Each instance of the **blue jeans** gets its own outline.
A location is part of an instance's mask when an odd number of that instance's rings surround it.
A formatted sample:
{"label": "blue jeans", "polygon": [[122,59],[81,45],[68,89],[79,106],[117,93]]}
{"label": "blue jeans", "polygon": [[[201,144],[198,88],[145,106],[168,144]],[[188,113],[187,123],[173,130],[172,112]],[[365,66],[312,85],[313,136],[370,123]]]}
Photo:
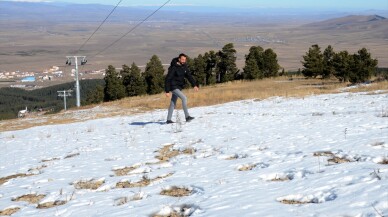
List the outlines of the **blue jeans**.
{"label": "blue jeans", "polygon": [[170,105],[168,111],[168,113],[167,120],[171,120],[173,112],[175,108],[178,97],[182,100],[182,105],[185,116],[185,118],[189,117],[189,114],[187,106],[187,98],[183,93],[183,92],[178,89],[174,89],[172,92],[172,95]]}

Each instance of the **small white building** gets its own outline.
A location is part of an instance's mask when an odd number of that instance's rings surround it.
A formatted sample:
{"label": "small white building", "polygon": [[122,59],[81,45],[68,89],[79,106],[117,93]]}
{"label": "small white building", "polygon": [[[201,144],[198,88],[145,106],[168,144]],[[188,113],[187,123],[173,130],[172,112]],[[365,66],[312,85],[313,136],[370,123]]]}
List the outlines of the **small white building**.
{"label": "small white building", "polygon": [[52,80],[53,77],[48,75],[43,75],[45,76],[40,76],[40,79],[44,81],[51,80]]}
{"label": "small white building", "polygon": [[63,71],[56,71],[52,72],[52,74],[57,75],[63,74]]}

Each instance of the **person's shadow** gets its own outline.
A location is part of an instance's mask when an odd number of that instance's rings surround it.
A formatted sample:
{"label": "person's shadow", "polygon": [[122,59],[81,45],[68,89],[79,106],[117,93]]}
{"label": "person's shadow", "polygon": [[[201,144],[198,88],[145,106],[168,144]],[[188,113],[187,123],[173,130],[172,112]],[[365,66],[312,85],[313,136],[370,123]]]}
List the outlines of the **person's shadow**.
{"label": "person's shadow", "polygon": [[166,124],[165,122],[161,121],[155,121],[157,122],[153,121],[149,121],[151,122],[133,122],[128,125],[137,126],[144,126],[150,124],[157,124],[162,125]]}

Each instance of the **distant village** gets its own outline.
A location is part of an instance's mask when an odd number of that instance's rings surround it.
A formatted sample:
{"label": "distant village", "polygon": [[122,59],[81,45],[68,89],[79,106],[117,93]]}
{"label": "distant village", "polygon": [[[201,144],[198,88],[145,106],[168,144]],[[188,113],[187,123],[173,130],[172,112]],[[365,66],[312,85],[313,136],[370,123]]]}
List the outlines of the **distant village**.
{"label": "distant village", "polygon": [[[0,71],[0,79],[1,83],[7,83],[7,87],[28,88],[38,88],[44,86],[50,86],[48,85],[43,85],[44,82],[46,84],[51,81],[61,81],[65,82],[74,80],[75,74],[75,69],[72,69],[70,74],[66,74],[57,66],[53,66],[49,69],[45,70],[42,72],[28,72],[16,71],[10,72],[4,71]],[[84,71],[79,73],[80,78],[81,80],[95,78],[102,78],[105,74],[105,69],[100,70]],[[42,85],[38,85],[41,81]],[[4,87],[4,85],[0,86],[0,87]],[[74,79],[68,79],[73,78]]]}

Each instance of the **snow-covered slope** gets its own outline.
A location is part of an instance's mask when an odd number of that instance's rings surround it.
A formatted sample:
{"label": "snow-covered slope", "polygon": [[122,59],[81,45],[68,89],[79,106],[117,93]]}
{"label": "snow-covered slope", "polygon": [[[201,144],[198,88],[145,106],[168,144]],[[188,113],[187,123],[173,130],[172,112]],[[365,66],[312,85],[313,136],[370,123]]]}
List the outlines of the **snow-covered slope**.
{"label": "snow-covered slope", "polygon": [[248,100],[208,107],[190,109],[191,115],[197,118],[186,124],[181,110],[174,117],[180,123],[169,125],[164,124],[166,114],[165,110],[132,116],[101,119],[71,124],[37,127],[24,130],[0,133],[0,212],[16,212],[11,216],[138,216],[167,215],[173,212],[189,216],[388,216],[388,94],[348,93],[313,96],[302,99],[286,98],[273,98],[266,100]]}

